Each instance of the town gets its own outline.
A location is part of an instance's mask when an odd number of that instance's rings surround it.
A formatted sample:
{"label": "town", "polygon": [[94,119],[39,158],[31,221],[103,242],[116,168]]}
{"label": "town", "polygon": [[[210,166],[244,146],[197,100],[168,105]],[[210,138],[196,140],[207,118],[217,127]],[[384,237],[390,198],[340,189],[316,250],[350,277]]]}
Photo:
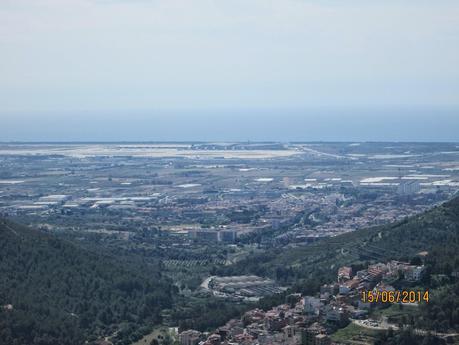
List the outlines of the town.
{"label": "town", "polygon": [[205,144],[57,145],[0,145],[0,212],[5,215],[22,219],[48,230],[76,234],[98,234],[106,238],[128,239],[139,235],[140,230],[159,229],[180,246],[189,245],[190,241],[206,241],[232,244],[247,234],[268,229],[283,229],[276,237],[263,239],[261,245],[292,244],[304,244],[322,238],[400,219],[420,212],[449,198],[459,187],[459,168],[457,164],[457,147],[453,144],[438,144],[428,148],[420,144],[401,144],[390,146],[375,143],[337,144],[236,144]]}

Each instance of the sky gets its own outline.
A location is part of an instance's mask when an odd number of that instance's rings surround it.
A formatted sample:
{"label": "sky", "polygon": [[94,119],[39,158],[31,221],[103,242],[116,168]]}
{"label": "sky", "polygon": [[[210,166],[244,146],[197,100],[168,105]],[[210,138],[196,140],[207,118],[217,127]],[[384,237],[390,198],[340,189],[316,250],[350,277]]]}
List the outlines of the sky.
{"label": "sky", "polygon": [[455,0],[230,0],[0,0],[0,141],[54,141],[231,140],[436,141],[459,141],[459,2]]}

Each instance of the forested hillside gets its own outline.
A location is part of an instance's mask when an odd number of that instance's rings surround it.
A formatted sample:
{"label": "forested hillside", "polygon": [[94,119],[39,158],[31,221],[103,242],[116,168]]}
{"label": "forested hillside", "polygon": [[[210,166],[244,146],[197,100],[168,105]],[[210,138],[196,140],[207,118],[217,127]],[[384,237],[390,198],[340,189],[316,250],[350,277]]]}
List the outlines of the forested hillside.
{"label": "forested hillside", "polygon": [[307,246],[274,248],[251,256],[235,265],[220,269],[220,274],[226,274],[248,272],[266,276],[271,276],[281,282],[288,283],[307,283],[312,279],[316,281],[329,280],[334,277],[337,269],[341,265],[364,264],[368,261],[381,261],[393,259],[411,260],[421,251],[429,251],[428,262],[433,265],[437,273],[450,274],[459,267],[459,196],[452,200],[442,205],[436,207],[422,214],[408,218],[400,222],[367,229],[361,229],[345,234],[316,242]]}
{"label": "forested hillside", "polygon": [[0,220],[0,344],[12,345],[17,344],[82,344],[87,340],[95,339],[95,335],[110,335],[115,333],[119,343],[127,343],[137,337],[142,330],[142,325],[149,325],[161,322],[160,313],[162,309],[170,307],[172,300],[172,287],[169,281],[161,275],[159,267],[143,266],[127,267],[115,259],[81,249],[72,244],[5,220]]}
{"label": "forested hillside", "polygon": [[[270,276],[287,285],[293,285],[293,290],[309,294],[316,292],[322,284],[334,281],[338,267],[342,265],[352,265],[356,270],[365,267],[371,262],[383,262],[394,259],[416,262],[423,261],[427,268],[427,273],[421,283],[423,288],[432,290],[430,303],[421,306],[418,316],[411,320],[412,326],[439,331],[459,330],[459,196],[448,202],[417,216],[411,217],[397,223],[361,230],[331,238],[304,247],[275,249],[251,256],[235,265],[221,269],[220,274],[251,273]],[[267,302],[276,303],[275,299]]]}

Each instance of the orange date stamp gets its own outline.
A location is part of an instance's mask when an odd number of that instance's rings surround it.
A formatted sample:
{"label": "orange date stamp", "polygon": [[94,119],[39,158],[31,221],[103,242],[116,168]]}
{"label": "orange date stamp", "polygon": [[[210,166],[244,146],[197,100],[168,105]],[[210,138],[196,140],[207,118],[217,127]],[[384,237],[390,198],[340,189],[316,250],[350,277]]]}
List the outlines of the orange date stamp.
{"label": "orange date stamp", "polygon": [[395,291],[391,290],[387,291],[383,290],[371,290],[365,291],[365,290],[361,292],[361,301],[364,303],[419,303],[423,302],[428,303],[430,298],[428,290],[424,291],[406,290],[397,290]]}

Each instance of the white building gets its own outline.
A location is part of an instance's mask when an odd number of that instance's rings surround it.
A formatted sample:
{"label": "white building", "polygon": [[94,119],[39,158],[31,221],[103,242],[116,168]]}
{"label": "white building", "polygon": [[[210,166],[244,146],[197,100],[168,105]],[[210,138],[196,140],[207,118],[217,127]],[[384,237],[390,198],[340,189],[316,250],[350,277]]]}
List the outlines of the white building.
{"label": "white building", "polygon": [[421,280],[423,274],[425,269],[424,266],[410,266],[405,270],[404,275],[405,279],[411,281],[417,281]]}
{"label": "white building", "polygon": [[305,314],[318,316],[320,312],[320,310],[323,305],[320,300],[321,299],[317,298],[311,296],[307,296],[303,298],[303,310]]}

